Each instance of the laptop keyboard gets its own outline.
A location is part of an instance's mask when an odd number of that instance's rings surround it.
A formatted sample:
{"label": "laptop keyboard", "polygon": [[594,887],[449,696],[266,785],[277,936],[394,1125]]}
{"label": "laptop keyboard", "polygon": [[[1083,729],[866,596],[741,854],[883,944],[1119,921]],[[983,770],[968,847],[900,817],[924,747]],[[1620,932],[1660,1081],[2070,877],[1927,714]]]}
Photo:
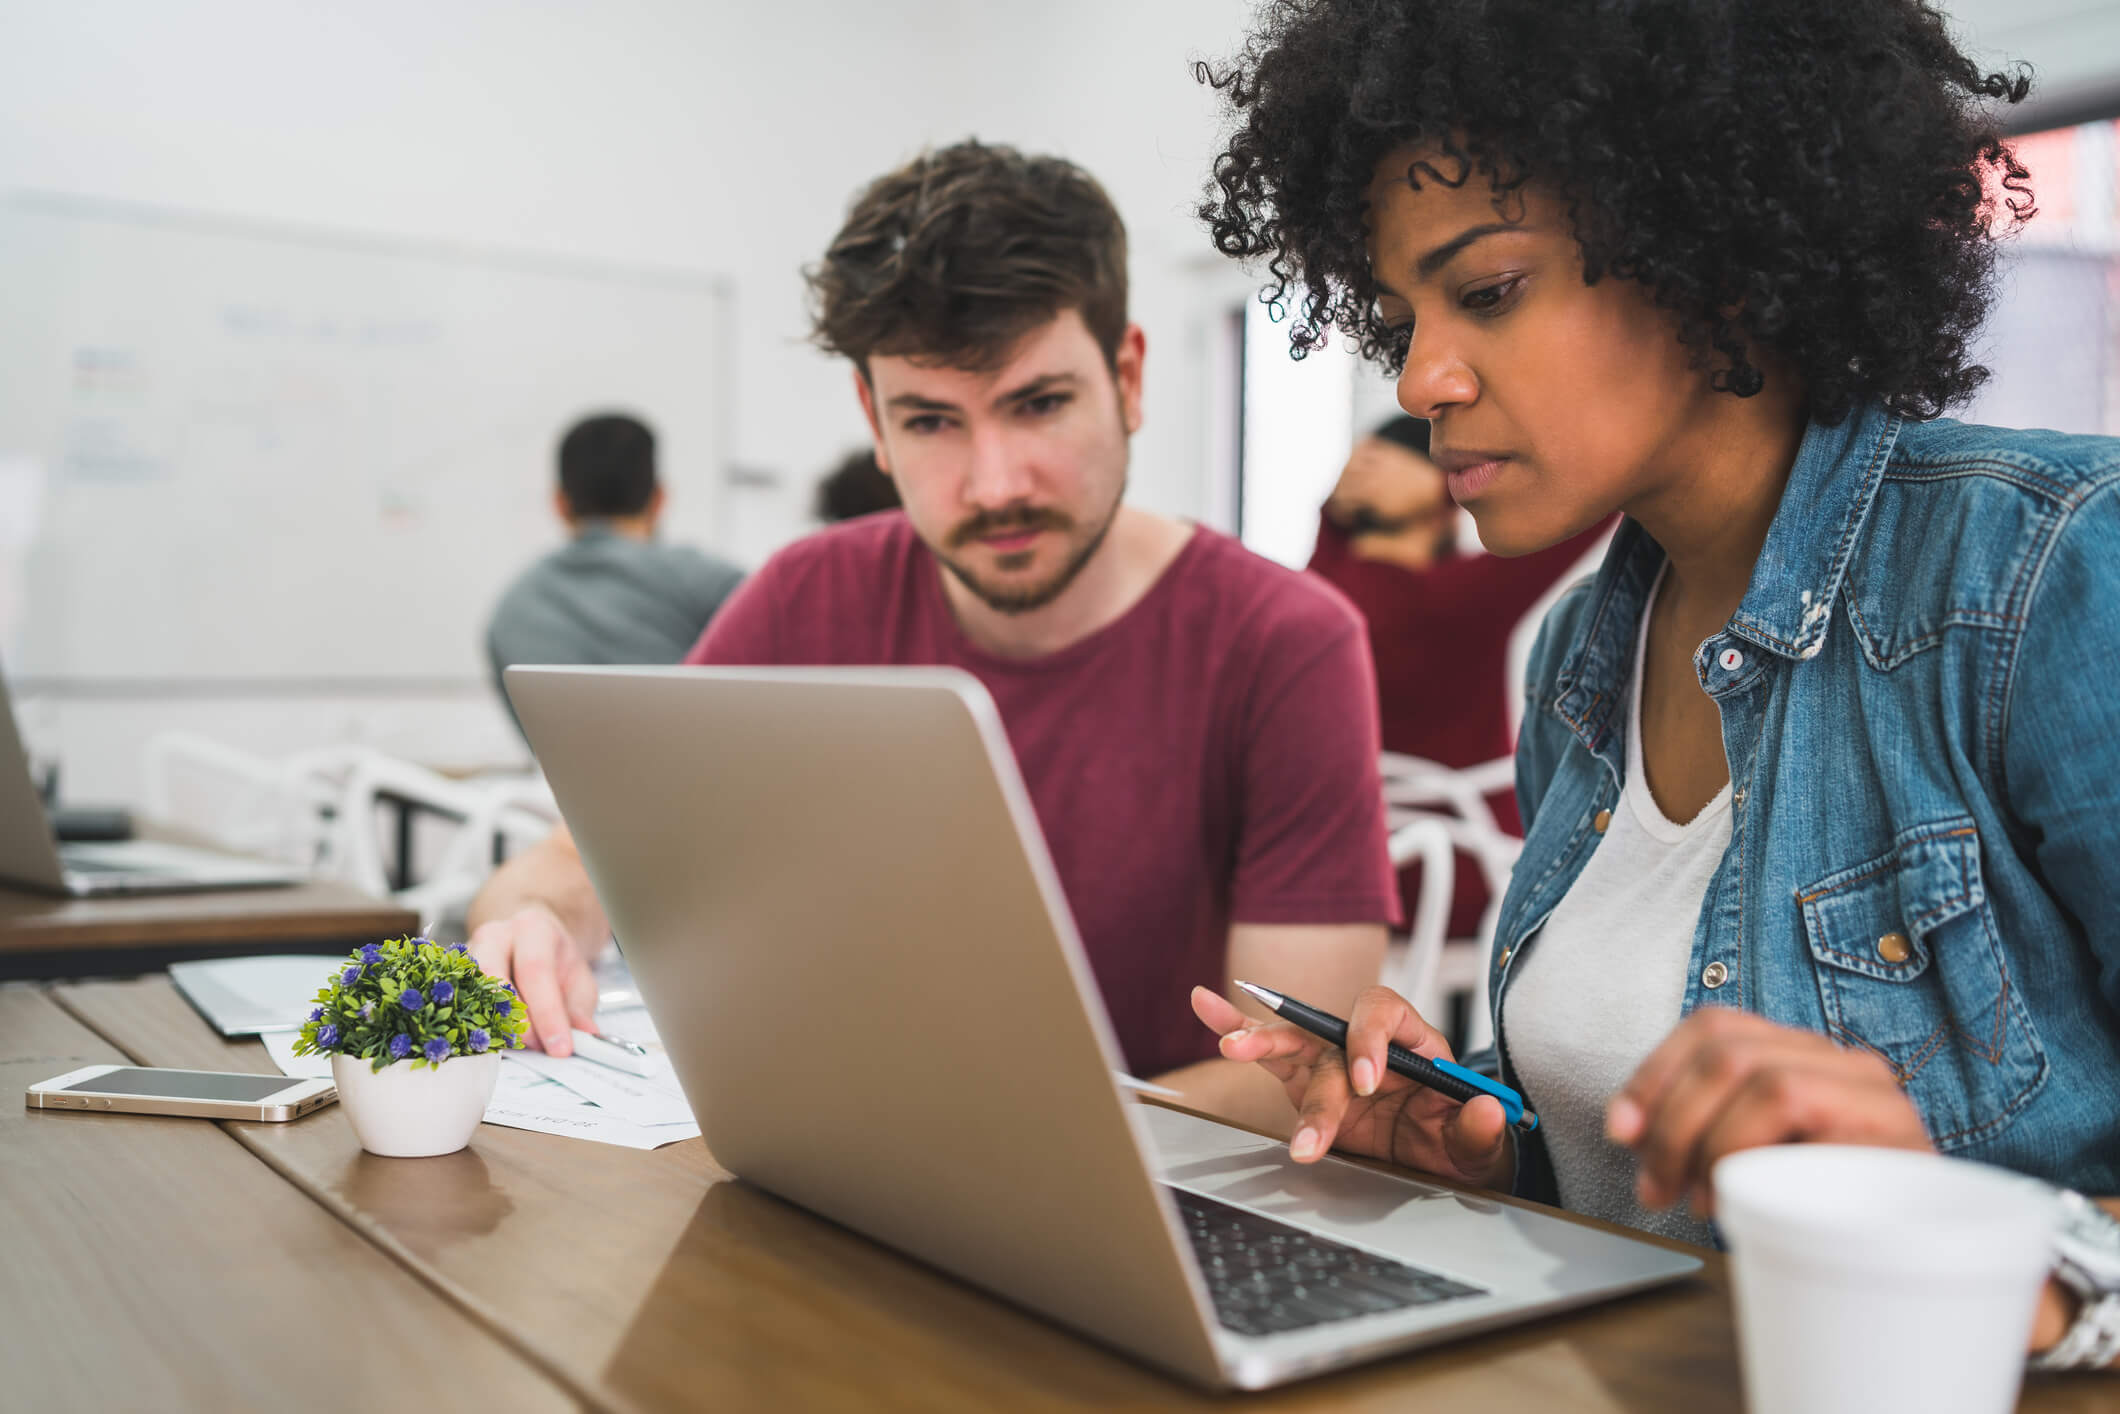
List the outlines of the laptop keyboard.
{"label": "laptop keyboard", "polygon": [[1265,1336],[1348,1319],[1488,1294],[1483,1290],[1182,1189],[1172,1189],[1222,1326],[1246,1336]]}

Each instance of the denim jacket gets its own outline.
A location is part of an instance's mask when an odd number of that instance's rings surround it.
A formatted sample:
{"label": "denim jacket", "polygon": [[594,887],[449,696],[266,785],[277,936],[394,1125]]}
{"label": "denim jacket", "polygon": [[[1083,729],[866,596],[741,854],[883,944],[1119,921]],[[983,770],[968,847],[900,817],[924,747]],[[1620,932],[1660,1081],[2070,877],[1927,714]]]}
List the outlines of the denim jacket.
{"label": "denim jacket", "polygon": [[[1730,1005],[1876,1053],[1892,1066],[1940,1151],[2012,1168],[2095,1193],[2120,1193],[2120,440],[1904,419],[1861,407],[1840,425],[1809,427],[1738,613],[1693,655],[1700,682],[1718,707],[1732,785],[1732,838],[1703,898],[1682,1006]],[[1634,521],[1626,522],[1594,579],[1573,588],[1547,618],[1532,655],[1516,767],[1526,842],[1497,923],[1490,988],[1502,1075],[1516,1085],[1500,1020],[1511,975],[1540,949],[1540,927],[1581,871],[1621,793],[1634,634],[1664,552]],[[1520,1150],[1518,1190],[1556,1202],[1542,1144]]]}

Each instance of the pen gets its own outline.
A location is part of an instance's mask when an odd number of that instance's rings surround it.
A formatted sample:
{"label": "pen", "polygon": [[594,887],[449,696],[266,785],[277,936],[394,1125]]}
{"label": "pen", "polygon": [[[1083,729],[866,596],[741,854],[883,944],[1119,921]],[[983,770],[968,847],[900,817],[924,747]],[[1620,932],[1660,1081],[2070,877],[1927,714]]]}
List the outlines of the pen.
{"label": "pen", "polygon": [[[1484,1094],[1501,1102],[1508,1122],[1526,1134],[1538,1129],[1539,1120],[1517,1091],[1450,1061],[1430,1060],[1394,1043],[1387,1046],[1387,1069],[1463,1103]],[[1240,979],[1236,984],[1278,1016],[1344,1049],[1349,1027],[1344,1019]]]}

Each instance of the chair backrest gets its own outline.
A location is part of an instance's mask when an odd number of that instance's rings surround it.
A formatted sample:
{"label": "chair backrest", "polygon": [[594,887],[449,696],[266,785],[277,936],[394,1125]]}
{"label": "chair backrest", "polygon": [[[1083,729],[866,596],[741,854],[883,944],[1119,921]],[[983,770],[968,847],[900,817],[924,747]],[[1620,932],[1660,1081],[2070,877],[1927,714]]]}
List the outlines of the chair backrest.
{"label": "chair backrest", "polygon": [[328,874],[332,821],[340,782],[358,749],[328,748],[275,760],[192,733],[164,732],[152,737],[143,749],[144,809],[148,818],[178,827],[232,851],[299,865]]}
{"label": "chair backrest", "polygon": [[[559,817],[543,777],[512,774],[459,780],[360,745],[332,746],[274,760],[189,733],[164,733],[151,740],[144,752],[146,813],[236,851],[305,865],[318,874],[416,909],[426,929],[468,904],[500,855],[542,839]],[[417,859],[396,859],[396,833],[383,830],[378,816],[386,807],[442,823],[447,832],[430,850],[431,829],[412,832]],[[404,888],[392,887],[399,877],[415,880]]]}
{"label": "chair backrest", "polygon": [[[1487,956],[1509,878],[1522,847],[1521,841],[1501,829],[1486,798],[1513,786],[1513,758],[1501,758],[1462,770],[1394,752],[1380,758],[1392,861],[1395,867],[1422,860],[1421,887],[1405,943],[1390,950],[1384,981],[1408,999],[1423,1016],[1440,1025],[1451,992],[1471,993],[1469,1048],[1476,1049],[1491,1032],[1486,1012]],[[1488,886],[1488,902],[1474,938],[1445,937],[1456,876],[1453,854],[1459,850],[1476,860]]]}

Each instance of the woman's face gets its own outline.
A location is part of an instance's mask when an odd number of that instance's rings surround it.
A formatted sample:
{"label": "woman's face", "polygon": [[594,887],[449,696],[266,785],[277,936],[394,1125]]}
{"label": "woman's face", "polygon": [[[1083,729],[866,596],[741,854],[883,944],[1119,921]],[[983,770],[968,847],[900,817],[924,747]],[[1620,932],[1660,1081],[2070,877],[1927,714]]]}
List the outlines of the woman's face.
{"label": "woman's face", "polygon": [[1632,509],[1684,478],[1685,463],[1712,446],[1716,394],[1677,339],[1677,325],[1636,283],[1610,277],[1586,287],[1577,245],[1559,201],[1530,187],[1498,212],[1489,182],[1476,173],[1455,189],[1425,174],[1418,191],[1407,181],[1407,167],[1426,156],[1447,175],[1457,164],[1423,150],[1401,149],[1380,162],[1371,183],[1371,259],[1385,321],[1413,329],[1397,400],[1409,414],[1432,420],[1431,456],[1449,475],[1450,494],[1473,515],[1485,546],[1502,555],[1528,554],[1588,528],[1618,509]]}

